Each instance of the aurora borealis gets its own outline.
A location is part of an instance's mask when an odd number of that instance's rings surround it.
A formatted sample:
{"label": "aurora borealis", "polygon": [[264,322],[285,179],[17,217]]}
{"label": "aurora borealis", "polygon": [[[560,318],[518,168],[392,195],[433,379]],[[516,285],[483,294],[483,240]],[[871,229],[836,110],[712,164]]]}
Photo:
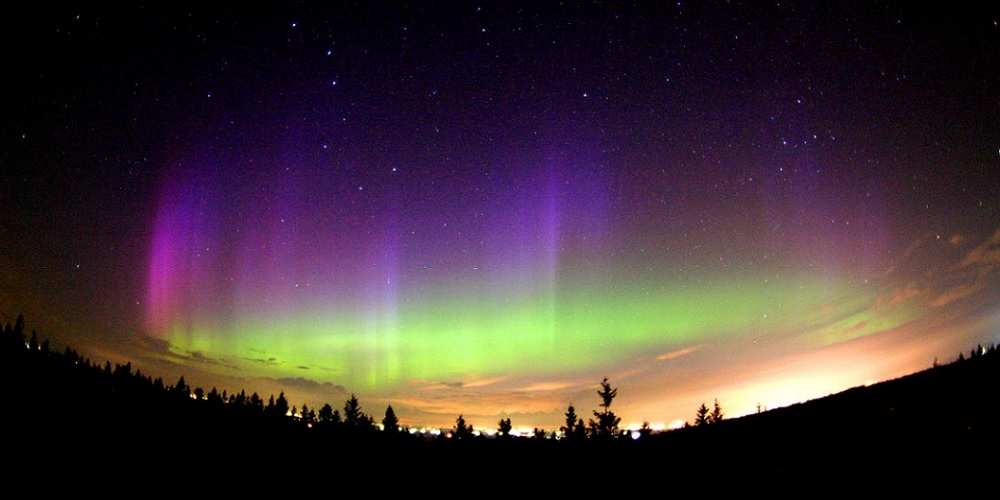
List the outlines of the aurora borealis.
{"label": "aurora borealis", "polygon": [[405,426],[451,426],[459,413],[480,429],[508,416],[516,427],[558,427],[569,403],[584,417],[597,406],[596,387],[605,376],[620,390],[615,405],[625,424],[674,425],[716,397],[732,417],[914,372],[1000,337],[1000,9],[889,3],[675,2],[653,6],[592,2],[554,4],[464,3],[452,7],[377,1],[365,6],[305,1],[259,9],[203,1],[6,7],[3,24],[11,86],[2,98],[0,312],[5,323],[22,311],[42,335],[101,359],[127,361],[170,382],[182,374],[196,387],[288,394],[292,404],[338,405],[353,392],[375,417],[391,403]]}

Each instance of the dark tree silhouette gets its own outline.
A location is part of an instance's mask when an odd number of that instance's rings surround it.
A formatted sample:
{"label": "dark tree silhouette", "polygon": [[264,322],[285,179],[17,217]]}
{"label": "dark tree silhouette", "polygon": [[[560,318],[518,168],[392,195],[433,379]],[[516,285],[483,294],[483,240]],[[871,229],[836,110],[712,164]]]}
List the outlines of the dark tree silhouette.
{"label": "dark tree silhouette", "polygon": [[696,418],[694,424],[696,426],[701,426],[706,425],[710,423],[710,412],[707,406],[703,403],[698,409],[696,413]]}
{"label": "dark tree silhouette", "polygon": [[653,430],[650,426],[648,421],[644,421],[642,425],[638,431],[641,438],[642,437],[646,437],[652,434]]}
{"label": "dark tree silhouette", "polygon": [[498,425],[498,437],[503,438],[509,438],[511,434],[512,424],[510,418],[505,419],[500,419]]}
{"label": "dark tree silhouette", "polygon": [[361,406],[356,396],[352,393],[351,397],[345,402],[344,409],[344,423],[352,427],[358,428],[361,427],[367,427],[373,424],[373,420],[361,411]]}
{"label": "dark tree silhouette", "polygon": [[255,392],[248,398],[245,397],[245,392],[243,392],[244,398],[245,403],[249,406],[254,410],[258,412],[263,412],[264,408],[264,403],[262,398]]}
{"label": "dark tree silhouette", "polygon": [[721,422],[724,418],[724,414],[719,403],[717,399],[715,399],[713,409],[711,413],[708,418],[709,423],[716,423]]}
{"label": "dark tree silhouette", "polygon": [[574,438],[578,417],[572,404],[571,404],[565,414],[566,420],[565,419],[566,425],[560,428],[566,438]]}
{"label": "dark tree silhouette", "polygon": [[224,396],[222,396],[218,393],[217,389],[213,385],[213,387],[210,391],[207,396],[207,401],[214,405],[219,405],[224,402]]}
{"label": "dark tree silhouette", "polygon": [[25,333],[24,335],[25,322],[23,314],[19,314],[15,321],[15,324],[12,331],[12,337],[17,344],[18,348],[22,350],[25,340]]}
{"label": "dark tree silhouette", "polygon": [[456,426],[452,432],[452,436],[458,439],[466,438],[472,436],[473,431],[473,427],[467,424],[462,414],[460,414],[456,421]]}
{"label": "dark tree silhouette", "polygon": [[339,411],[335,411],[329,403],[326,403],[320,410],[318,414],[318,422],[325,424],[337,424],[341,423],[341,417]]}
{"label": "dark tree silhouette", "polygon": [[591,434],[596,437],[610,438],[616,436],[618,432],[618,426],[621,420],[610,409],[613,400],[617,395],[617,388],[612,388],[606,377],[601,384],[602,389],[597,391],[602,401],[600,405],[603,409],[601,412],[595,411],[593,413],[597,420],[590,420],[590,426]]}
{"label": "dark tree silhouette", "polygon": [[304,403],[302,407],[301,413],[301,417],[302,421],[308,424],[312,424],[316,419],[316,411],[310,408]]}
{"label": "dark tree silhouette", "polygon": [[384,417],[382,421],[383,430],[387,432],[398,432],[399,428],[399,421],[391,405],[388,405]]}
{"label": "dark tree silhouette", "polygon": [[[175,393],[181,397],[186,398],[190,397],[191,388],[187,385],[183,376],[181,376],[176,384],[175,383],[174,389]],[[108,364],[108,368],[110,369],[110,365]]]}
{"label": "dark tree silhouette", "polygon": [[282,392],[280,392],[278,397],[275,401],[273,410],[273,414],[277,416],[282,417],[287,415],[289,411],[289,406],[284,394],[282,390]]}

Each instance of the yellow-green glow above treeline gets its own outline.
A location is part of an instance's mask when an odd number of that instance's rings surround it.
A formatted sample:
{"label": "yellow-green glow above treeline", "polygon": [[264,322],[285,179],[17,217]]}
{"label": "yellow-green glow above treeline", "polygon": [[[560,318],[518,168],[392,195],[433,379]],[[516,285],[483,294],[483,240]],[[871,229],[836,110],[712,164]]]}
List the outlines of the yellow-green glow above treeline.
{"label": "yellow-green glow above treeline", "polygon": [[[455,411],[487,423],[496,415],[518,415],[536,425],[555,425],[569,402],[585,407],[595,381],[608,374],[634,393],[619,403],[633,421],[653,420],[664,426],[686,417],[697,400],[726,397],[732,414],[752,412],[758,403],[769,408],[920,369],[936,356],[962,346],[954,340],[974,335],[993,320],[981,286],[963,295],[970,285],[955,278],[960,274],[973,283],[993,279],[994,266],[986,259],[945,280],[929,275],[900,286],[893,280],[851,280],[804,274],[783,277],[750,275],[714,281],[637,279],[606,283],[566,278],[558,286],[536,287],[519,294],[472,286],[419,296],[401,294],[397,302],[376,304],[360,310],[329,308],[297,312],[292,306],[269,315],[248,313],[227,324],[172,329],[166,336],[177,359],[191,359],[190,367],[244,380],[265,380],[315,404],[337,400],[330,388],[357,393],[379,404],[392,404],[417,422],[447,425]],[[325,390],[317,392],[280,381],[312,381]],[[965,310],[979,322],[962,321]],[[963,300],[946,300],[960,294]]]}

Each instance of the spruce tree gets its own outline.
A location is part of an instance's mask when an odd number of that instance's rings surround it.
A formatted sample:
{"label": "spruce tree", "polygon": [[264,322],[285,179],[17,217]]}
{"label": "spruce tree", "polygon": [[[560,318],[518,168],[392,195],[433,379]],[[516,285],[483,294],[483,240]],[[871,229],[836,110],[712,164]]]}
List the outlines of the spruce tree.
{"label": "spruce tree", "polygon": [[358,400],[356,396],[352,393],[351,397],[345,402],[344,409],[344,422],[352,427],[364,427],[370,421],[368,416],[363,413]]}
{"label": "spruce tree", "polygon": [[564,432],[564,437],[571,439],[575,437],[575,433],[578,417],[572,404],[571,404],[565,414],[566,420],[565,419],[566,425],[559,429]]}
{"label": "spruce tree", "polygon": [[399,422],[397,418],[391,405],[389,405],[386,410],[384,417],[382,421],[383,430],[387,432],[397,432],[399,429]]}
{"label": "spruce tree", "polygon": [[600,405],[603,409],[601,412],[595,411],[593,413],[597,420],[590,420],[590,425],[591,433],[596,437],[612,438],[616,436],[618,432],[618,426],[621,420],[610,409],[613,400],[617,395],[617,388],[612,388],[606,377],[601,384],[601,390],[597,391],[602,401]]}
{"label": "spruce tree", "polygon": [[710,423],[716,423],[721,422],[724,418],[724,414],[721,409],[721,406],[716,398],[714,402],[714,407],[711,413],[708,418]]}
{"label": "spruce tree", "polygon": [[273,411],[276,416],[283,417],[287,415],[289,411],[289,406],[286,398],[282,390],[279,395],[275,403]]}
{"label": "spruce tree", "polygon": [[694,425],[699,426],[706,425],[710,423],[710,412],[707,406],[703,402],[702,405],[698,408]]}

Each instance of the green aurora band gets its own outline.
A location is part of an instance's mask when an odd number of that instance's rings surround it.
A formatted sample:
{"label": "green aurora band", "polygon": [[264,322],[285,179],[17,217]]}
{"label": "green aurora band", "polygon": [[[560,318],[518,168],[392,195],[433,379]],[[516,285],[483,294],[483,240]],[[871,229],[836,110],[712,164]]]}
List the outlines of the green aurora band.
{"label": "green aurora band", "polygon": [[[348,311],[313,310],[298,315],[292,311],[267,317],[242,316],[230,325],[213,327],[207,322],[188,329],[176,328],[167,336],[176,354],[200,353],[252,371],[255,364],[266,365],[266,373],[286,377],[302,376],[307,370],[311,378],[342,385],[363,393],[396,389],[408,381],[437,381],[472,378],[488,378],[523,372],[538,374],[576,372],[610,366],[645,353],[665,352],[718,337],[763,336],[820,328],[822,333],[842,330],[841,325],[855,324],[872,298],[855,292],[853,301],[843,301],[844,287],[824,279],[767,280],[754,276],[735,282],[707,284],[675,279],[670,287],[645,284],[627,289],[596,285],[563,286],[556,293],[500,298],[483,291],[401,301],[388,312],[366,315]],[[851,334],[856,336],[880,330],[899,320],[885,318]],[[823,333],[820,341],[830,343],[846,339],[835,335]],[[836,303],[835,311],[823,305]]]}

